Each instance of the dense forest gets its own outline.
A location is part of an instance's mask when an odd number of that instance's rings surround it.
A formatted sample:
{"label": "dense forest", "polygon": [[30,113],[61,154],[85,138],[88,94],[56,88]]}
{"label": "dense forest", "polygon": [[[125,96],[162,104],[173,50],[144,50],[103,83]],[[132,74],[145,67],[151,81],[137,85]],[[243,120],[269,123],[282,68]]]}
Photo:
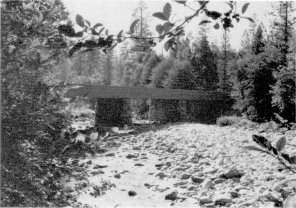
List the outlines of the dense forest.
{"label": "dense forest", "polygon": [[[54,196],[59,185],[56,179],[69,170],[63,168],[64,160],[58,156],[65,142],[57,139],[69,123],[69,116],[62,111],[67,104],[63,96],[63,87],[69,84],[85,84],[197,90],[214,90],[226,93],[233,101],[231,114],[245,117],[254,122],[267,122],[272,120],[279,123],[296,123],[296,93],[296,34],[295,1],[273,2],[274,9],[271,15],[272,27],[267,31],[264,24],[259,21],[252,21],[246,30],[240,50],[231,49],[229,32],[232,28],[225,27],[220,43],[210,43],[207,34],[207,24],[199,26],[204,28],[197,37],[190,34],[176,36],[174,47],[169,48],[167,53],[163,54],[155,52],[149,38],[154,32],[149,25],[151,17],[144,2],[141,0],[131,16],[133,20],[141,18],[140,22],[133,28],[136,39],[130,38],[114,48],[105,50],[97,49],[75,53],[69,58],[69,47],[75,40],[66,38],[57,27],[62,24],[74,25],[62,1],[57,0],[35,1],[1,1],[1,8],[1,201],[1,205],[12,206],[63,206],[62,202],[55,200]],[[148,119],[148,103],[144,100],[135,100],[132,104],[133,110],[138,118]],[[72,38],[80,36],[77,32]],[[140,46],[146,49],[136,49]],[[140,10],[144,15],[140,16]]]}

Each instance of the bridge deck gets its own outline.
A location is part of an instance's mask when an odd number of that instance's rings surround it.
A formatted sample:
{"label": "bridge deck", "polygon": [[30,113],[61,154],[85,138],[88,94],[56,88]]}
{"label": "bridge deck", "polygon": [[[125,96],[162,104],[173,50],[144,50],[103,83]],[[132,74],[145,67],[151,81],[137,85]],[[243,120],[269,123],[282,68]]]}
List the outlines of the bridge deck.
{"label": "bridge deck", "polygon": [[149,99],[158,99],[179,100],[223,100],[226,96],[221,92],[208,91],[198,90],[192,90],[170,89],[153,88],[135,87],[126,87],[110,86],[88,85],[77,85],[68,90],[65,97],[76,97],[78,96],[92,98],[127,98],[134,99],[138,98],[142,99],[146,98]]}

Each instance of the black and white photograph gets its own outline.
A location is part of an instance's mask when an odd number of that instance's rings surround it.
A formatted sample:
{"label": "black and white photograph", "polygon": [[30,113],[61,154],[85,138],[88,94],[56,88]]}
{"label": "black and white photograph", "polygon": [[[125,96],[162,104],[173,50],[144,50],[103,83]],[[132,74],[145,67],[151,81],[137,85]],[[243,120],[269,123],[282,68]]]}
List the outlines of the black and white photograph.
{"label": "black and white photograph", "polygon": [[296,208],[296,1],[146,0],[0,0],[1,18],[1,62],[1,138],[0,207],[132,208]]}

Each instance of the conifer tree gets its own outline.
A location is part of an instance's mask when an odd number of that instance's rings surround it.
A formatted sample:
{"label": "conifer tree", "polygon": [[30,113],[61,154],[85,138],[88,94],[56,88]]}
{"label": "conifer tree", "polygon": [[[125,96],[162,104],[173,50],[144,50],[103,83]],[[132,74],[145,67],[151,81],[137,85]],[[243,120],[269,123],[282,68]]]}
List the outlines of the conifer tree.
{"label": "conifer tree", "polygon": [[217,88],[217,84],[219,80],[217,70],[217,66],[216,61],[214,57],[215,57],[209,45],[209,43],[206,36],[204,35],[203,35],[199,44],[195,49],[193,53],[193,58],[192,56],[191,62],[193,69],[194,80],[195,82],[196,88],[212,89],[216,89]]}

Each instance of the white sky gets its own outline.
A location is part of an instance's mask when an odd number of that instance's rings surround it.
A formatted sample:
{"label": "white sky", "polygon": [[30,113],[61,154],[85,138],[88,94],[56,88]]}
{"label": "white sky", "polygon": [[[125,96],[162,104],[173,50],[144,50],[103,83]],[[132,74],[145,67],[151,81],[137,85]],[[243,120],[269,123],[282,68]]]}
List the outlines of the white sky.
{"label": "white sky", "polygon": [[[86,19],[90,21],[93,25],[99,22],[109,29],[109,34],[117,34],[122,29],[128,32],[132,19],[132,12],[134,8],[136,8],[138,0],[63,0],[67,9],[70,13],[70,17],[75,23],[75,18],[76,14],[80,14]],[[184,20],[184,17],[191,15],[194,11],[187,8],[180,4],[176,3],[171,0],[143,0],[147,5],[149,13],[160,12],[166,2],[170,2],[172,6],[172,20]],[[247,1],[247,2],[251,3],[244,16],[252,17],[256,14],[257,19],[264,24],[265,27],[268,28],[271,16],[268,14],[271,10],[271,4],[277,2],[265,1]],[[248,26],[250,24],[248,20],[241,19],[240,23],[236,24],[234,28],[231,28],[230,35],[230,41],[232,48],[239,49],[241,45],[242,36],[245,30]],[[208,8],[210,10],[212,9],[220,12],[227,11],[229,8],[227,4],[223,1],[210,1]],[[221,29],[217,30],[210,28],[208,36],[210,42],[214,42],[220,44],[223,30]],[[199,23],[202,19],[202,15],[186,26],[186,30],[192,32],[193,35],[198,34],[199,28]],[[164,22],[151,16],[151,31],[156,33],[154,28],[158,24]],[[237,6],[239,14],[242,6],[246,1],[237,1]],[[198,2],[187,1],[193,7],[198,5]]]}

